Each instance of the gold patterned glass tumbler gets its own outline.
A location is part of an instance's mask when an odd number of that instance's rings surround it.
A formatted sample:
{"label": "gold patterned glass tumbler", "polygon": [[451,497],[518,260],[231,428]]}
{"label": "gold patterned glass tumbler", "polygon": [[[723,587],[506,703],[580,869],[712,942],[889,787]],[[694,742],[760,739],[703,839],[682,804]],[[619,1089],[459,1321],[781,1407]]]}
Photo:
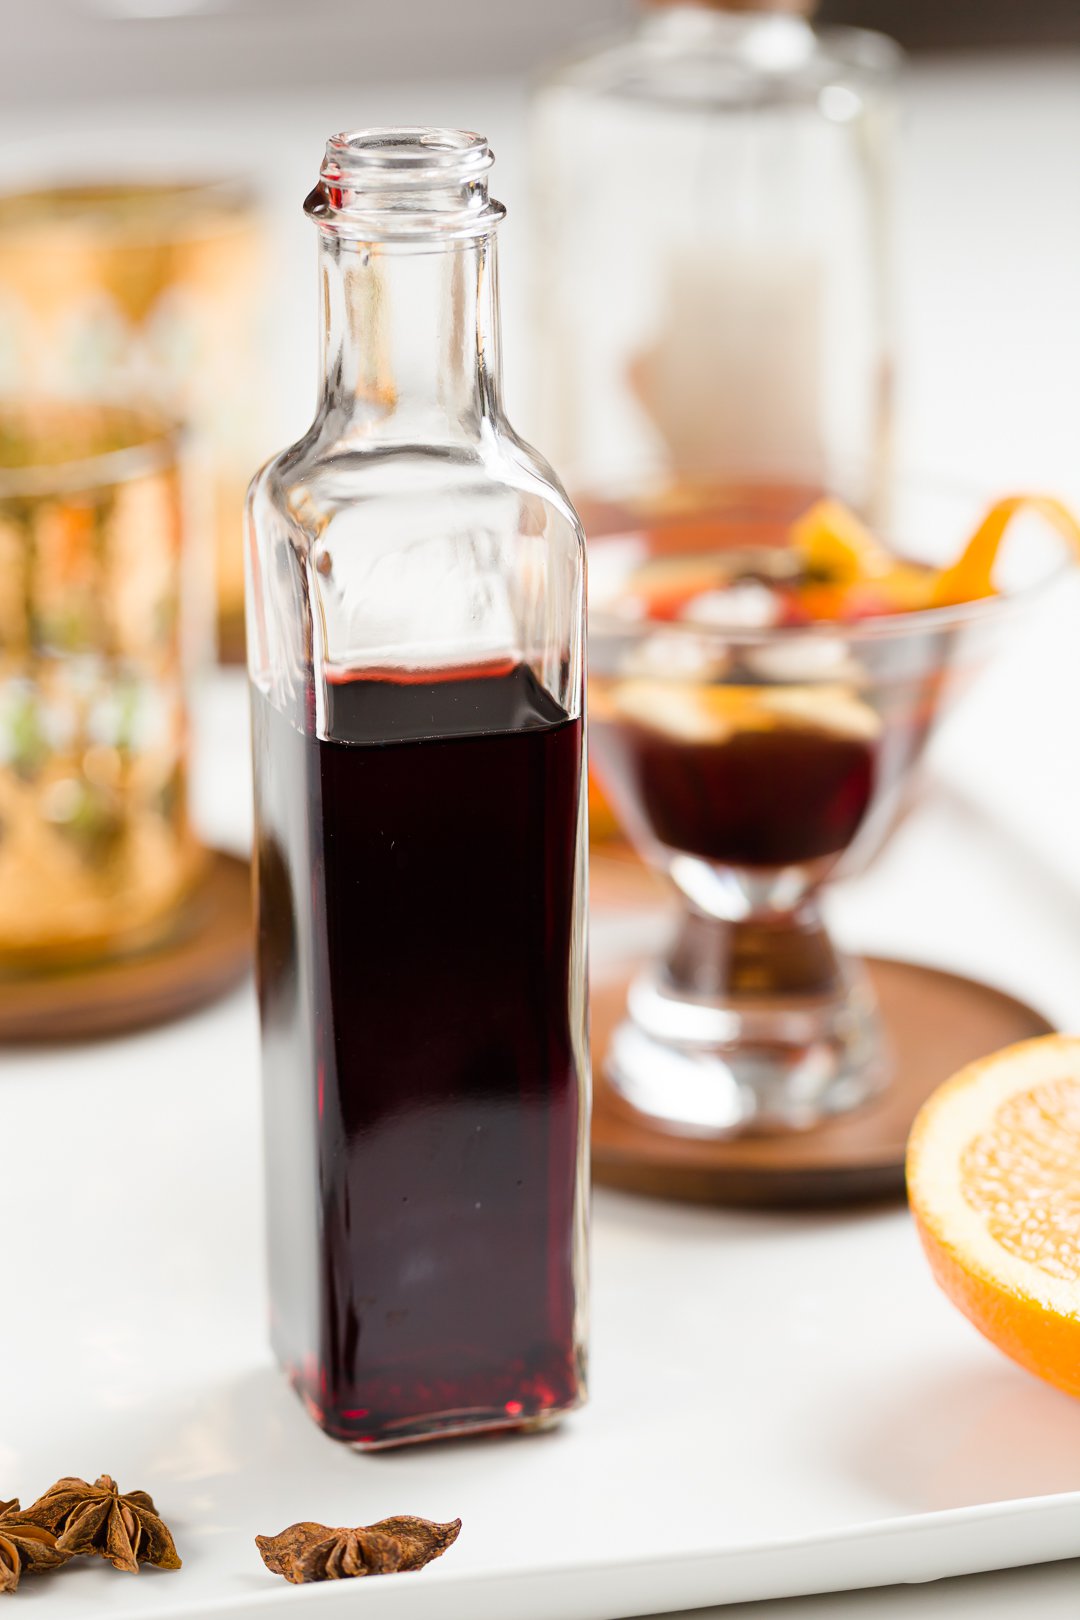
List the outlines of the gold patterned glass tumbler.
{"label": "gold patterned glass tumbler", "polygon": [[269,450],[258,402],[267,396],[256,383],[262,357],[260,285],[265,260],[260,216],[244,189],[222,180],[196,183],[145,183],[57,186],[0,197],[0,394],[147,404],[186,425],[200,469],[200,507],[193,514],[192,539],[215,574],[220,642],[224,656],[242,655],[243,595],[242,512],[249,471]]}
{"label": "gold patterned glass tumbler", "polygon": [[185,573],[182,484],[177,430],[142,413],[90,405],[0,405],[0,969],[7,973],[136,949],[163,932],[194,878],[200,861],[187,810],[188,731],[184,650],[192,606]]}

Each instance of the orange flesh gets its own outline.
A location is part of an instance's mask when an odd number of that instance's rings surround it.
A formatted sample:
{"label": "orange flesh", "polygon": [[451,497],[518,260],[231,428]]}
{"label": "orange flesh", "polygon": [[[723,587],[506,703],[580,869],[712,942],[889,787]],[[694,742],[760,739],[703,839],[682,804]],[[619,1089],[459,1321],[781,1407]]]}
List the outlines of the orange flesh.
{"label": "orange flesh", "polygon": [[988,1231],[1002,1248],[1049,1275],[1069,1281],[1080,1280],[1080,1080],[1064,1078],[1015,1095],[999,1108],[990,1127],[971,1141],[960,1159],[960,1186],[967,1204],[986,1219]]}

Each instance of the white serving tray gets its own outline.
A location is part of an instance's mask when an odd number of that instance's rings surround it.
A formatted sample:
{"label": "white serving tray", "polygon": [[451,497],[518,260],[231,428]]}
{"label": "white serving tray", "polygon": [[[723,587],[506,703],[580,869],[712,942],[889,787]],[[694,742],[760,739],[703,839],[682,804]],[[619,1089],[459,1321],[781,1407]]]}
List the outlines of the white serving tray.
{"label": "white serving tray", "polygon": [[[292,1612],[424,1620],[600,1620],[711,1604],[938,1577],[1080,1554],[1080,1404],[1043,1386],[995,1353],[936,1292],[902,1209],[828,1214],[728,1213],[600,1193],[595,1202],[592,1403],[551,1435],[458,1442],[362,1457],[322,1437],[272,1367],[265,1342],[254,998],[249,989],[204,1014],[146,1035],[77,1047],[0,1054],[0,1311],[0,1496],[32,1498],[60,1475],[112,1473],[123,1487],[151,1490],[186,1560],[181,1573],[122,1576],[95,1562],[24,1584],[18,1597],[34,1620],[204,1620],[231,1615],[266,1620]],[[849,940],[983,973],[1065,1024],[1080,1025],[1080,908],[1067,890],[958,806],[942,803],[907,822],[886,861],[836,908]],[[300,1519],[359,1524],[400,1512],[464,1520],[459,1543],[419,1575],[293,1589],[264,1572],[252,1539]],[[633,918],[594,929],[598,960],[632,941]]]}

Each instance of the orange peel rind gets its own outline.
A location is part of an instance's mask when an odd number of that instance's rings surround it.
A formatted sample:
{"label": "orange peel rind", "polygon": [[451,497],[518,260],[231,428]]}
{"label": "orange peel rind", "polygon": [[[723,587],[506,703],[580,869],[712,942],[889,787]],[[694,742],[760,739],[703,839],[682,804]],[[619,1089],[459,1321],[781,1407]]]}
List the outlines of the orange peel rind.
{"label": "orange peel rind", "polygon": [[1029,512],[1041,517],[1067,541],[1076,556],[1080,558],[1080,524],[1066,505],[1053,497],[1020,494],[1001,498],[992,505],[955,563],[939,572],[934,581],[931,599],[932,606],[949,606],[985,598],[994,594],[993,575],[1004,537],[1013,519],[1022,512]]}

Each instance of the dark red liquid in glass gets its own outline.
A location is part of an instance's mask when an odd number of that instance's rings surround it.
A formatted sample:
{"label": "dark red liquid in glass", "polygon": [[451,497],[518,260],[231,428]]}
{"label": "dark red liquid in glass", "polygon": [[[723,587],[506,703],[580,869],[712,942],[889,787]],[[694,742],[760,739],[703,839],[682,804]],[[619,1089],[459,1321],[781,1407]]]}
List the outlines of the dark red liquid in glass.
{"label": "dark red liquid in glass", "polygon": [[627,720],[593,722],[592,752],[603,783],[616,804],[624,806],[629,824],[640,823],[650,836],[667,847],[727,865],[752,868],[798,864],[839,853],[851,843],[867,811],[876,784],[876,746],[863,739],[823,730],[788,728],[736,732],[723,742],[689,742]]}
{"label": "dark red liquid in glass", "polygon": [[578,1186],[582,1116],[582,1012],[572,995],[582,732],[523,666],[504,673],[418,682],[355,677],[328,688],[328,742],[303,733],[258,693],[253,700],[258,781],[259,984],[262,1025],[273,1335],[276,1350],[317,1419],[332,1435],[364,1445],[390,1444],[431,1434],[526,1422],[577,1404],[583,1388],[575,1319],[583,1214]]}

